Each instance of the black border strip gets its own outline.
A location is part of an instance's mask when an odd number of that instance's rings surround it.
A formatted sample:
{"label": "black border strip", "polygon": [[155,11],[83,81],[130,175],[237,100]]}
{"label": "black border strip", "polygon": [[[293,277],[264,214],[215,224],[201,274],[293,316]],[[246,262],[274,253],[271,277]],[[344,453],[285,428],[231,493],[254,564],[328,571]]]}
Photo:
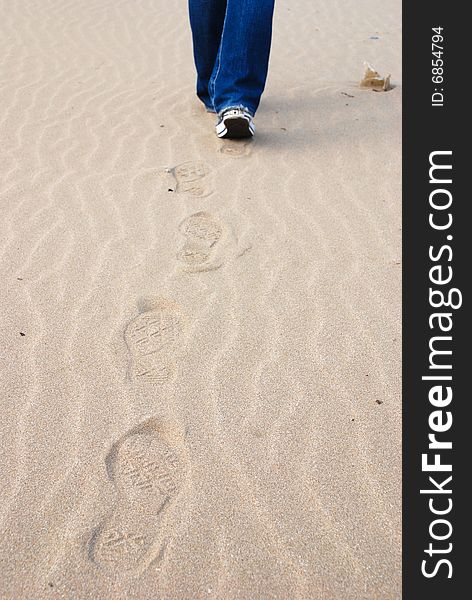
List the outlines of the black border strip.
{"label": "black border strip", "polygon": [[[460,3],[432,1],[426,3],[410,2],[403,5],[403,341],[403,598],[410,600],[425,598],[429,600],[463,598],[467,593],[466,580],[468,553],[465,546],[469,525],[464,508],[468,504],[466,466],[470,449],[465,446],[467,421],[466,410],[471,398],[465,380],[469,350],[467,312],[468,295],[465,288],[471,269],[467,261],[470,250],[465,240],[472,236],[467,219],[471,193],[465,189],[466,162],[471,152],[461,141],[470,127],[470,116],[466,106],[468,91],[466,54],[471,32]],[[443,27],[443,83],[432,82],[432,43],[433,27]],[[463,303],[460,308],[432,308],[429,297],[430,288],[442,290],[446,295],[453,287],[461,291]],[[448,411],[453,420],[449,430],[436,434],[438,440],[452,441],[452,449],[430,450],[428,434],[434,433],[428,420],[432,412],[441,410],[441,416],[436,415],[435,426],[448,421]],[[453,396],[449,405],[433,406],[429,399],[429,390],[435,385],[450,386]],[[452,369],[430,369],[430,343],[432,336],[451,336],[451,340],[435,340],[432,347],[452,350],[452,354],[432,356],[433,360],[444,367],[451,363]],[[437,451],[443,464],[452,464],[452,471],[425,472],[422,468],[422,454],[427,453],[431,464]],[[432,313],[445,311],[451,315],[452,329],[448,333],[438,330],[439,319],[433,319],[432,330],[428,321]],[[449,212],[454,220],[447,230],[435,230],[428,221],[430,213],[445,223]],[[430,161],[453,165],[451,170],[433,170],[433,179],[453,180],[448,183],[429,180]],[[446,202],[450,194],[453,202],[447,210],[435,210],[430,205],[430,193],[441,188],[447,192],[433,192],[433,201]],[[443,278],[452,271],[452,281],[446,284],[433,284],[430,279],[430,268],[440,265],[440,269],[433,272],[433,277]],[[452,493],[421,494],[420,489],[436,489],[429,476]],[[431,104],[434,87],[444,94],[442,106]],[[452,380],[422,380],[422,376],[452,376]],[[446,515],[433,515],[429,501],[436,510],[452,509]],[[433,577],[426,578],[421,571],[425,559],[424,570],[430,574],[437,570]],[[448,523],[433,523],[438,518],[451,523],[451,535]],[[446,538],[438,541],[431,537],[431,526],[434,535]],[[434,151],[452,152],[431,157]],[[426,554],[431,542],[433,553]],[[452,481],[443,483],[452,474]]]}

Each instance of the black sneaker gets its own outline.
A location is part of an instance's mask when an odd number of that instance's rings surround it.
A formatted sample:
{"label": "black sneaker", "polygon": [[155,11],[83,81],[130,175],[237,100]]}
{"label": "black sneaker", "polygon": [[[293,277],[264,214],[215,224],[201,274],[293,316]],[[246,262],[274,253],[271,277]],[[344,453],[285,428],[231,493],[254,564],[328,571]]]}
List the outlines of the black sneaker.
{"label": "black sneaker", "polygon": [[219,118],[216,127],[216,133],[219,138],[245,138],[252,137],[255,132],[255,128],[252,116],[248,109],[241,107],[230,107],[225,109],[219,114]]}

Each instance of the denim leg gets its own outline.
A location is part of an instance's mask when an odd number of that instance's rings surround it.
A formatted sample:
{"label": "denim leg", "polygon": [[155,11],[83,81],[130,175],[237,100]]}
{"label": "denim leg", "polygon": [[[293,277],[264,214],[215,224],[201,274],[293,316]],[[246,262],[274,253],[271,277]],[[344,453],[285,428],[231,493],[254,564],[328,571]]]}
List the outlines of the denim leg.
{"label": "denim leg", "polygon": [[218,112],[230,106],[245,106],[254,114],[257,109],[266,82],[271,41],[274,0],[227,0],[226,12],[221,40],[209,85],[209,90],[214,108]]}
{"label": "denim leg", "polygon": [[197,73],[197,95],[208,108],[214,109],[213,101],[209,93],[209,85],[219,50],[227,5],[227,0],[189,0],[189,13],[192,32],[194,57]]}

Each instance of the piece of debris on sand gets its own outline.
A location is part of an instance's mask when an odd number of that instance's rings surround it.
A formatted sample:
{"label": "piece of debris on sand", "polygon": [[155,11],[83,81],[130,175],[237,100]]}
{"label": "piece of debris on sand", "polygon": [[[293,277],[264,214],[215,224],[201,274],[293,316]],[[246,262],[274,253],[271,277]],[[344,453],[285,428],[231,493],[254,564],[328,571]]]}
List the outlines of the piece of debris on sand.
{"label": "piece of debris on sand", "polygon": [[384,77],[381,76],[369,63],[365,62],[364,64],[365,68],[364,76],[360,83],[360,87],[370,88],[374,91],[389,91],[391,88],[390,80],[391,76],[390,74]]}

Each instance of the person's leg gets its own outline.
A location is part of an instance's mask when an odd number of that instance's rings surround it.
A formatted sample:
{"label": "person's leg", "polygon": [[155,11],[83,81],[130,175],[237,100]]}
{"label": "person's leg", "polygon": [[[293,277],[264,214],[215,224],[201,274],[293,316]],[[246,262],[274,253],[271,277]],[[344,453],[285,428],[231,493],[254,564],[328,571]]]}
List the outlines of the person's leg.
{"label": "person's leg", "polygon": [[266,81],[271,41],[274,0],[227,0],[226,14],[219,48],[209,85],[209,90],[215,110],[219,113],[227,107],[242,106],[247,108],[254,115],[257,109]]}
{"label": "person's leg", "polygon": [[209,109],[214,110],[213,101],[209,93],[209,84],[214,68],[220,45],[227,4],[227,0],[189,0],[189,13],[192,32],[194,57],[197,73],[197,95]]}

